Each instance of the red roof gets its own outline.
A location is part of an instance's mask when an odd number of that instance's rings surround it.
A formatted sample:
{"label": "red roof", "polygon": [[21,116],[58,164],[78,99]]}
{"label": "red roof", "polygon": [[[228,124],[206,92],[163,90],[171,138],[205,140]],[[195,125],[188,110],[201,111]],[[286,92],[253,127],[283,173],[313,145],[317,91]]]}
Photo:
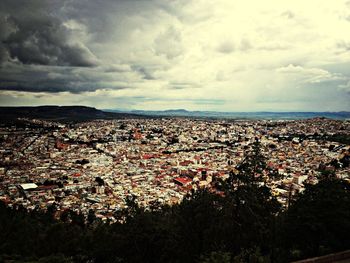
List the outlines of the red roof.
{"label": "red roof", "polygon": [[218,176],[225,176],[226,173],[221,171],[220,171],[215,174]]}
{"label": "red roof", "polygon": [[193,162],[188,160],[186,160],[179,163],[181,166],[188,166],[189,164],[193,164]]}
{"label": "red roof", "polygon": [[176,177],[178,178],[174,178],[174,181],[179,183],[183,185],[185,185],[191,183],[192,181],[191,179],[184,177]]}
{"label": "red roof", "polygon": [[143,159],[149,159],[154,158],[154,155],[152,154],[144,154],[143,157]]}

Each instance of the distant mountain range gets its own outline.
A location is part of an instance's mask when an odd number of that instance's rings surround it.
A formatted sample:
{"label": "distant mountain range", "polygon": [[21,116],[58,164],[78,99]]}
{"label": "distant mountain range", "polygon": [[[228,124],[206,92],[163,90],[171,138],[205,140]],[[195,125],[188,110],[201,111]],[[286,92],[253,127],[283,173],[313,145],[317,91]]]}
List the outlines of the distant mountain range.
{"label": "distant mountain range", "polygon": [[184,109],[173,109],[161,111],[152,111],[134,110],[130,111],[112,110],[100,110],[92,107],[80,106],[38,106],[36,107],[0,107],[0,123],[11,122],[19,118],[32,118],[50,120],[63,122],[80,121],[87,121],[97,119],[117,119],[140,118],[163,117],[181,117],[202,118],[225,119],[269,119],[274,120],[279,119],[283,120],[302,119],[321,117],[336,119],[350,119],[350,112],[226,112],[204,111],[188,111]]}
{"label": "distant mountain range", "polygon": [[188,111],[184,109],[169,109],[171,110],[157,111],[133,110],[129,111],[109,110],[105,111],[130,113],[139,115],[152,116],[186,117],[211,118],[240,119],[269,119],[274,120],[279,119],[284,120],[303,119],[319,117],[324,117],[334,119],[350,119],[350,112],[343,111],[339,112],[227,112],[205,111]]}
{"label": "distant mountain range", "polygon": [[145,118],[145,115],[138,115],[130,113],[110,112],[103,111],[92,107],[80,106],[38,106],[36,107],[0,107],[0,122],[10,122],[15,120],[18,118],[26,118],[41,119],[57,121],[65,122],[76,121],[85,121],[97,119],[115,119],[138,118]]}

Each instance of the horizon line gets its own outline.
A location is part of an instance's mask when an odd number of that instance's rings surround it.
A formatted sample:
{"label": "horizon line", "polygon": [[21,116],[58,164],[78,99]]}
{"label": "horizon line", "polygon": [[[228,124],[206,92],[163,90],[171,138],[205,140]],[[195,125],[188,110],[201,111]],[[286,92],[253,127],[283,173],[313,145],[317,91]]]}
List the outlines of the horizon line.
{"label": "horizon line", "polygon": [[126,112],[139,111],[158,112],[175,111],[198,112],[205,112],[228,113],[350,113],[350,109],[348,110],[335,110],[333,111],[329,110],[325,111],[315,110],[306,110],[302,111],[294,110],[266,110],[244,111],[233,111],[211,110],[190,110],[183,108],[156,109],[149,110],[147,109],[129,109],[111,108],[107,108],[85,105],[76,105],[74,104],[70,105],[48,104],[41,105],[16,105],[6,106],[0,105],[0,108],[4,108],[8,107],[11,108],[38,107],[83,107],[94,108],[98,110],[107,111],[105,110],[115,111]]}

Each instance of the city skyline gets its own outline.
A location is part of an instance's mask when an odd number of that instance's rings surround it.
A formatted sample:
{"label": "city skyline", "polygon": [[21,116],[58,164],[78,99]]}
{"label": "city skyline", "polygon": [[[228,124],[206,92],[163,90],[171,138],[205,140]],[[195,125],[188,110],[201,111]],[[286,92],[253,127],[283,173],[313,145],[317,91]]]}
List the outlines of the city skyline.
{"label": "city skyline", "polygon": [[118,109],[158,110],[175,109],[224,111],[350,111],[350,37],[345,34],[350,28],[350,1],[321,2],[315,1],[294,1],[288,4],[281,1],[253,1],[237,2],[224,0],[216,1],[185,1],[181,0],[167,1],[152,0],[144,1],[40,1],[36,0],[14,1],[5,0],[0,2],[0,106],[45,105],[84,105],[104,109]]}

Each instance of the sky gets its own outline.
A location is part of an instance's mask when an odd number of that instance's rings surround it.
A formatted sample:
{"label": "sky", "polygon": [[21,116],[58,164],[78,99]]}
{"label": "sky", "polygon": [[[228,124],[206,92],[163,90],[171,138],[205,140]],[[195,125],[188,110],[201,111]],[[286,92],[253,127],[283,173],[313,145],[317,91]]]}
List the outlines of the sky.
{"label": "sky", "polygon": [[84,105],[104,109],[131,109],[156,110],[175,109],[229,111],[350,111],[350,1],[336,0],[214,0],[0,0],[0,106],[63,105]]}

